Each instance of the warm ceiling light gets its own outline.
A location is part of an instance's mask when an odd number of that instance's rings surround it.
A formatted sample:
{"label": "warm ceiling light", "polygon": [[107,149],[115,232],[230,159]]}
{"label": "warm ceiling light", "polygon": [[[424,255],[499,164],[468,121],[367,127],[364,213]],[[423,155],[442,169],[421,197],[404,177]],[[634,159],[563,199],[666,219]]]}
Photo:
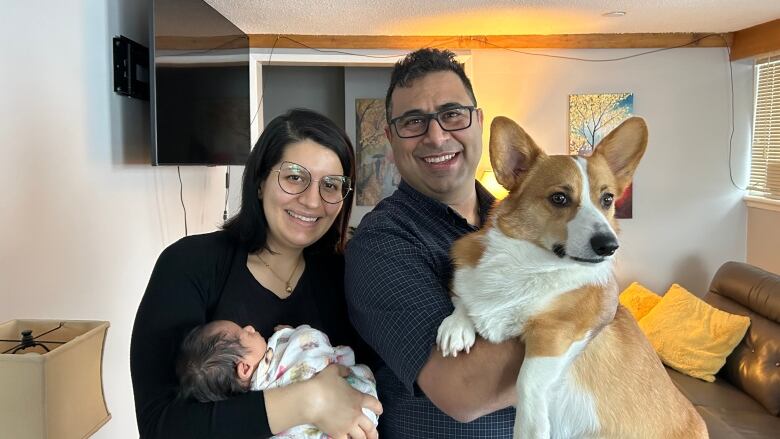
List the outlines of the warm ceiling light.
{"label": "warm ceiling light", "polygon": [[624,11],[610,11],[612,12],[607,12],[602,14],[603,16],[608,17],[622,17],[626,15],[626,12]]}

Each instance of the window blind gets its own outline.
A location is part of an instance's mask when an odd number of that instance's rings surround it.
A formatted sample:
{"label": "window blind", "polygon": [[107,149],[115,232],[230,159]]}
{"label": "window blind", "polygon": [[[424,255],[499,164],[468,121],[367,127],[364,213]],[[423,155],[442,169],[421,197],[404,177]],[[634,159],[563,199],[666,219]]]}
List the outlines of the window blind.
{"label": "window blind", "polygon": [[756,61],[756,89],[753,131],[749,188],[754,195],[763,196],[769,198],[780,199],[780,56],[761,59]]}

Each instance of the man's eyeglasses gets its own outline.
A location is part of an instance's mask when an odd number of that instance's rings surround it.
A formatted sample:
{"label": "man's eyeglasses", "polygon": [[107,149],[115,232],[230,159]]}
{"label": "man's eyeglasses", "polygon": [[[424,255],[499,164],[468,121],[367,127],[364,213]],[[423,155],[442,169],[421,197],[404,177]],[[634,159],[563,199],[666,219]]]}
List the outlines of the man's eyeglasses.
{"label": "man's eyeglasses", "polygon": [[402,138],[411,138],[421,136],[427,133],[431,119],[435,119],[442,129],[449,132],[463,130],[469,128],[472,122],[472,114],[476,107],[472,106],[457,106],[433,113],[424,113],[403,115],[390,120],[390,125],[394,126],[398,136]]}
{"label": "man's eyeglasses", "polygon": [[309,171],[301,165],[291,162],[286,161],[281,163],[280,168],[270,171],[278,173],[278,183],[281,189],[286,193],[292,195],[300,194],[307,190],[312,181],[318,182],[318,188],[320,197],[327,203],[332,204],[337,204],[344,200],[351,190],[351,178],[341,175],[335,175],[325,176],[318,180],[313,180]]}

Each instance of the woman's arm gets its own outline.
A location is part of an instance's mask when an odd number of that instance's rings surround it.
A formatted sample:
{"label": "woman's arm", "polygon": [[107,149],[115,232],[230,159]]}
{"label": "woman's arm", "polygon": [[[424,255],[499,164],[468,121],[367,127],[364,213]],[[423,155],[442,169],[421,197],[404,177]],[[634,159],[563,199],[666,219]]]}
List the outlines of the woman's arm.
{"label": "woman's arm", "polygon": [[268,425],[263,394],[256,392],[250,392],[222,402],[204,403],[176,398],[178,383],[175,373],[175,362],[181,340],[192,327],[207,322],[210,309],[217,303],[221,289],[219,273],[227,272],[234,249],[216,234],[185,238],[167,248],[158,259],[136,316],[131,343],[131,371],[139,432],[142,438],[169,438],[173,437],[206,438],[229,436],[234,438],[267,437],[272,435]]}
{"label": "woman's arm", "polygon": [[[220,402],[204,403],[177,398],[178,382],[175,373],[175,361],[181,341],[190,329],[208,321],[211,309],[216,306],[222,286],[219,273],[229,269],[233,251],[232,247],[219,242],[213,234],[186,238],[167,248],[158,259],[136,316],[131,343],[131,371],[139,432],[142,438],[213,438],[217,437],[246,438],[267,437],[298,424],[312,424],[338,438],[350,433],[354,438],[363,438],[358,432],[349,433],[357,425],[364,426],[369,438],[376,432],[372,423],[366,424],[361,410],[357,415],[352,408],[364,406],[382,411],[376,400],[366,400],[363,394],[352,389],[338,373],[324,371],[308,381],[264,392],[248,392]],[[335,413],[353,415],[351,421],[336,417]]]}

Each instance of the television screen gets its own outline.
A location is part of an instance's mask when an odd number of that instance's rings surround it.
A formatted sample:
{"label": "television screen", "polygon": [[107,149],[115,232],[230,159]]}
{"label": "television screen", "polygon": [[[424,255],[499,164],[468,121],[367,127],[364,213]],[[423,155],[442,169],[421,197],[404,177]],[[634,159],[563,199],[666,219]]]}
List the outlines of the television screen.
{"label": "television screen", "polygon": [[249,53],[247,36],[203,1],[183,0],[155,0],[153,11],[153,63],[151,84],[152,126],[152,165],[240,165],[245,163],[251,148],[250,140]]}

